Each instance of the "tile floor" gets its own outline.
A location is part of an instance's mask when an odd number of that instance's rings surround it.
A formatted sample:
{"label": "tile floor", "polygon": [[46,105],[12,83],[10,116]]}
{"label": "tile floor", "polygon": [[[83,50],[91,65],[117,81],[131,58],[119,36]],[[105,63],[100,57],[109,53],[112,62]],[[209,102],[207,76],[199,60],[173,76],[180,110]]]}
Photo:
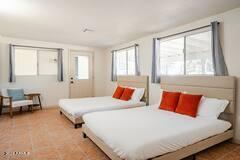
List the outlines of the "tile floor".
{"label": "tile floor", "polygon": [[[32,113],[24,112],[20,114],[15,115],[12,120],[8,115],[0,116],[0,159],[7,160],[13,160],[17,159],[22,160],[28,160],[30,159],[39,160],[107,160],[109,159],[97,146],[88,139],[83,139],[82,137],[81,128],[75,129],[71,123],[62,115],[60,115],[58,110],[55,108],[53,109],[37,110]],[[225,142],[200,153],[197,156],[197,160],[240,160],[240,145],[233,144],[229,142]]]}

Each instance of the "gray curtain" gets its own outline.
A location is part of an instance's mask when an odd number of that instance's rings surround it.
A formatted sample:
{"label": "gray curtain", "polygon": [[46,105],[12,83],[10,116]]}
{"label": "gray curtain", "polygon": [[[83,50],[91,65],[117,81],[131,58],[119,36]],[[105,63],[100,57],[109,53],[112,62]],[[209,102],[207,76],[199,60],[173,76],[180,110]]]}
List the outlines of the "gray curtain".
{"label": "gray curtain", "polygon": [[212,35],[212,52],[213,64],[214,72],[216,76],[227,76],[228,74],[228,72],[227,67],[225,62],[221,45],[220,40],[219,23],[220,22],[215,21],[211,23]]}
{"label": "gray curtain", "polygon": [[160,46],[160,40],[156,38],[154,38],[153,41],[153,46],[152,61],[152,69],[151,82],[154,83],[160,83],[160,78],[159,65],[160,67],[159,63],[159,59],[158,56],[159,58]]}
{"label": "gray curtain", "polygon": [[111,81],[117,81],[117,73],[116,58],[116,51],[112,51],[112,59],[111,74]]}
{"label": "gray curtain", "polygon": [[15,62],[14,64],[15,56],[14,45],[10,44],[9,47],[9,82],[11,83],[16,81],[15,70]]}
{"label": "gray curtain", "polygon": [[58,49],[58,73],[57,78],[58,76],[58,81],[61,82],[63,81],[63,52],[62,54],[63,50],[64,49]]}
{"label": "gray curtain", "polygon": [[140,74],[140,70],[139,57],[139,47],[136,43],[135,48],[135,72],[138,77]]}

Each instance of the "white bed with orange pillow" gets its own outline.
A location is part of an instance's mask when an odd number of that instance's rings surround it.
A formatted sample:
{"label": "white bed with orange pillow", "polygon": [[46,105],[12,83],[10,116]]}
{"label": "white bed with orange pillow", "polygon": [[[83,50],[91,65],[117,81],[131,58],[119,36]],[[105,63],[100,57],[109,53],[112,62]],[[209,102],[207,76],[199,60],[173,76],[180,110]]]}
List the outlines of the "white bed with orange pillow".
{"label": "white bed with orange pillow", "polygon": [[111,110],[125,109],[143,106],[147,105],[146,104],[144,101],[140,101],[130,100],[127,101],[114,98],[111,96],[107,96],[105,97],[95,97],[76,99],[62,99],[59,101],[59,105],[61,112],[66,112],[76,119],[80,118],[85,114],[93,112]]}
{"label": "white bed with orange pillow", "polygon": [[199,117],[195,118],[163,110],[158,108],[159,105],[152,105],[154,106],[136,108],[127,110],[109,111],[87,114],[82,117],[87,127],[108,146],[122,159],[131,160],[143,160],[156,157],[174,151],[210,137],[225,132],[231,127],[231,123],[222,120],[203,117]]}
{"label": "white bed with orange pillow", "polygon": [[[118,86],[113,96],[98,97],[94,97],[69,99],[63,99],[59,100],[59,103],[60,113],[65,115],[68,119],[72,121],[75,126],[75,128],[77,128],[79,124],[83,123],[82,116],[85,114],[95,112],[110,110],[115,110],[126,109],[145,106],[148,104],[148,76],[119,76],[117,82]],[[121,93],[115,97],[115,94],[118,90],[118,88],[122,88],[121,86],[126,89],[123,89],[123,93]],[[131,93],[130,95],[128,94]]]}
{"label": "white bed with orange pillow", "polygon": [[172,76],[170,77],[161,77],[161,88],[166,91],[171,92],[182,92],[178,97],[176,108],[171,111],[171,108],[160,109],[162,104],[153,105],[148,107],[135,108],[127,110],[109,111],[87,114],[83,116],[84,123],[83,132],[84,137],[88,137],[112,159],[117,160],[125,159],[130,160],[143,160],[147,159],[162,160],[179,160],[195,154],[205,149],[234,137],[234,126],[233,124],[235,116],[235,77],[207,76]]}

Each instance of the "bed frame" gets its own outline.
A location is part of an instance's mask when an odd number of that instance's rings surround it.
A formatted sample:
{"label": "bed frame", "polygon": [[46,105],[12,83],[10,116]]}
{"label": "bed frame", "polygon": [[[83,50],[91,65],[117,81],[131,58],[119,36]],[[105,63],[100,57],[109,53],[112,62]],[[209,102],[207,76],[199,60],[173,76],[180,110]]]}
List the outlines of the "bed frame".
{"label": "bed frame", "polygon": [[[127,86],[139,88],[145,88],[145,92],[141,101],[145,102],[147,106],[149,103],[149,77],[147,76],[118,76],[117,79],[117,85],[123,86]],[[75,118],[70,114],[60,107],[59,106],[60,110],[60,114],[64,114],[74,125],[76,129],[77,128],[82,125],[83,121],[82,117]],[[137,105],[136,105],[136,107],[141,107]]]}
{"label": "bed frame", "polygon": [[[195,159],[195,154],[210,147],[220,143],[227,140],[232,139],[234,135],[235,113],[235,100],[236,82],[234,77],[224,76],[165,76],[161,78],[161,86],[162,90],[187,92],[193,94],[202,94],[205,96],[209,97],[222,99],[226,99],[230,101],[230,103],[226,110],[220,115],[220,119],[228,121],[233,125],[229,130],[225,132],[211,137],[173,152],[168,153],[152,158],[154,160],[177,160],[185,158],[191,156]],[[85,125],[83,125],[83,136],[88,137],[104,152],[113,160],[121,160],[121,158],[107,145],[99,138]]]}

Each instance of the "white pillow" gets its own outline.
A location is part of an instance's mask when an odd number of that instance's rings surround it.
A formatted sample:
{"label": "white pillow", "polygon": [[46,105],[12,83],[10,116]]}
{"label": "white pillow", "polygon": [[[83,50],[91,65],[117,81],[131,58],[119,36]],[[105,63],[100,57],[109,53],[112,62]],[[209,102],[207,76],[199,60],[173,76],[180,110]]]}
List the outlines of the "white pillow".
{"label": "white pillow", "polygon": [[200,100],[197,116],[202,117],[216,118],[217,119],[221,113],[225,110],[229,103],[229,101],[228,100],[212,98],[202,97],[201,102]]}
{"label": "white pillow", "polygon": [[131,100],[138,102],[141,100],[144,94],[145,90],[145,88],[140,88],[128,87],[134,89],[133,96],[132,94]]}

